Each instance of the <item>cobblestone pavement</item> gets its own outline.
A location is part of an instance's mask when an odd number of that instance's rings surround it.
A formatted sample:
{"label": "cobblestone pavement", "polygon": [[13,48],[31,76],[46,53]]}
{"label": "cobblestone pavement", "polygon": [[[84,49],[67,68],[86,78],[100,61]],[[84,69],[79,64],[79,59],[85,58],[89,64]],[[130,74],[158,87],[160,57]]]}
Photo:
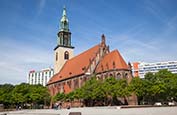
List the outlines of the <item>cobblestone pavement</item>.
{"label": "cobblestone pavement", "polygon": [[0,112],[0,115],[69,115],[70,112],[81,112],[81,115],[177,115],[177,107],[159,107],[141,108],[133,108],[121,109],[118,107],[87,107],[85,108],[72,108],[68,110],[67,109],[55,110],[51,109],[31,110],[22,110],[18,111],[4,112]]}

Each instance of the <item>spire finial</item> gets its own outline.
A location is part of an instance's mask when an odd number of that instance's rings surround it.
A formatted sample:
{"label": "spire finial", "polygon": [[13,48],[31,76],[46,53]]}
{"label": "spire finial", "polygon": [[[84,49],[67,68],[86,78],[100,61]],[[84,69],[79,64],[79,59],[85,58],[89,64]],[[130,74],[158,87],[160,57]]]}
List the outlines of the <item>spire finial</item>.
{"label": "spire finial", "polygon": [[66,16],[66,8],[64,4],[63,11],[63,16]]}
{"label": "spire finial", "polygon": [[101,39],[101,46],[104,47],[106,46],[105,40],[105,36],[106,35],[102,34]]}
{"label": "spire finial", "polygon": [[102,37],[102,43],[105,43],[105,35],[103,33],[101,37]]}
{"label": "spire finial", "polygon": [[60,21],[60,30],[63,31],[69,31],[69,22],[67,18],[66,11],[66,7],[64,5],[63,10],[63,12],[62,17]]}

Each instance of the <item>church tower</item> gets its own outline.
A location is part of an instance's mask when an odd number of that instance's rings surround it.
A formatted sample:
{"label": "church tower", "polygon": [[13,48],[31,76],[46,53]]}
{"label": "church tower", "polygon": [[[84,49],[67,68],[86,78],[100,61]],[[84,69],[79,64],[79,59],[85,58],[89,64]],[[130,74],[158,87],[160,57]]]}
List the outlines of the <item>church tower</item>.
{"label": "church tower", "polygon": [[62,17],[60,21],[60,27],[59,31],[57,35],[57,45],[54,49],[54,74],[58,73],[61,69],[67,60],[71,59],[74,55],[73,53],[74,49],[73,45],[72,47],[71,44],[71,33],[69,29],[69,22],[67,18],[66,12],[66,8],[64,6]]}

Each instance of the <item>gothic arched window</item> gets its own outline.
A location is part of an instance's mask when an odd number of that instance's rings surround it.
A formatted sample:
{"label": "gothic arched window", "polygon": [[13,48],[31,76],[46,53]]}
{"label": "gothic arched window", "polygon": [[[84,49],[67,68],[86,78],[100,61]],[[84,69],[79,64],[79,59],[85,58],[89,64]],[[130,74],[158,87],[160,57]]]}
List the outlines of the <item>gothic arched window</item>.
{"label": "gothic arched window", "polygon": [[121,74],[119,73],[117,73],[116,79],[121,79]]}
{"label": "gothic arched window", "polygon": [[128,74],[126,72],[123,77],[126,79],[128,78]]}
{"label": "gothic arched window", "polygon": [[65,51],[64,55],[64,59],[67,59],[68,61],[69,57],[69,52],[67,51]]}
{"label": "gothic arched window", "polygon": [[58,52],[56,52],[56,62],[58,59]]}

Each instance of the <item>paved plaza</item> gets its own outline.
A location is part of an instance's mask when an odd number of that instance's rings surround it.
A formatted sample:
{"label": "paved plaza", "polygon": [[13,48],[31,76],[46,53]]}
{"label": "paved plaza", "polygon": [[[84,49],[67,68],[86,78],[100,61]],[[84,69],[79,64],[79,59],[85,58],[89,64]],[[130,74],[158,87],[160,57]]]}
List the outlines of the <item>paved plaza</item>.
{"label": "paved plaza", "polygon": [[66,109],[56,110],[50,109],[32,110],[22,110],[18,111],[4,112],[0,112],[0,115],[69,115],[70,112],[81,112],[81,115],[177,115],[177,107],[158,107],[140,108],[131,108],[121,109],[118,107],[87,107],[85,108],[72,108],[68,110]]}

